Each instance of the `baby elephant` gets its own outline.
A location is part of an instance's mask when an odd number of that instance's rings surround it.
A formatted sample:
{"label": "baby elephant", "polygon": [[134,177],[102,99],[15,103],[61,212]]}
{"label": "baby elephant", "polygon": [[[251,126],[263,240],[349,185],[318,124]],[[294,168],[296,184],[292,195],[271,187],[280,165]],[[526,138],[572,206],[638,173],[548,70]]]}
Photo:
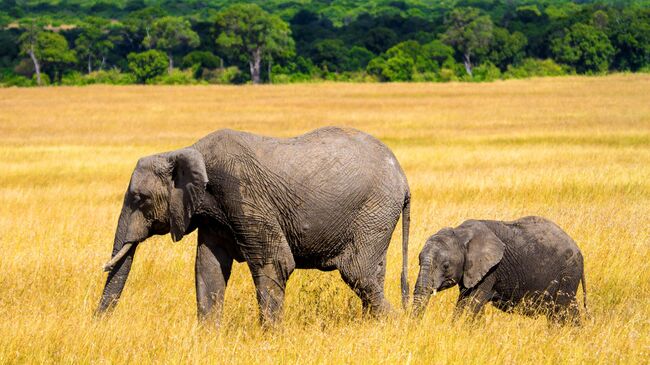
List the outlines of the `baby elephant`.
{"label": "baby elephant", "polygon": [[531,316],[541,312],[554,322],[562,324],[569,322],[575,325],[580,325],[580,316],[575,296],[580,280],[583,288],[583,301],[586,309],[586,292],[583,268],[583,257],[575,242],[558,226],[545,218],[531,216],[509,222],[486,220],[469,220],[454,228],[444,228],[429,238],[419,256],[420,271],[414,292],[414,315],[420,317],[433,293],[458,285],[461,291],[456,305],[455,316],[467,309],[474,315],[480,314],[482,308],[488,301],[502,311],[511,311],[517,304],[526,303],[521,308],[523,313]]}

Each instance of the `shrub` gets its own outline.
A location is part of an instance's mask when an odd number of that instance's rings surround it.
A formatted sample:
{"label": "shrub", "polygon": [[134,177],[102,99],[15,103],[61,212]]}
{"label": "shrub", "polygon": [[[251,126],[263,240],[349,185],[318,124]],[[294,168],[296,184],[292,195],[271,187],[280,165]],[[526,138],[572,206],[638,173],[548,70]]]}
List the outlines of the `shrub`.
{"label": "shrub", "polygon": [[77,71],[73,71],[64,75],[61,80],[61,84],[70,86],[77,85],[77,86],[81,85],[85,85],[89,84],[88,80],[84,75]]}
{"label": "shrub", "polygon": [[164,74],[155,78],[150,80],[149,83],[155,84],[170,85],[185,85],[198,84],[199,82],[194,76],[194,69],[181,70],[175,69],[169,74]]}
{"label": "shrub", "polygon": [[429,72],[415,73],[413,76],[412,80],[416,82],[434,82],[438,80],[437,74],[434,72],[427,71]]}
{"label": "shrub", "polygon": [[638,72],[643,73],[650,73],[650,65],[645,65],[647,66],[644,66],[638,70]]}
{"label": "shrub", "polygon": [[219,57],[208,51],[192,51],[182,58],[182,68],[195,68],[195,77],[199,78],[204,69],[214,69],[218,68],[222,65],[222,61]]}
{"label": "shrub", "polygon": [[63,76],[61,83],[63,85],[81,85],[100,84],[123,85],[137,83],[134,75],[126,73],[122,73],[116,69],[112,69],[110,70],[105,70],[97,71],[84,75],[76,71],[70,72]]}
{"label": "shrub", "polygon": [[501,78],[501,73],[498,67],[492,63],[488,61],[474,68],[473,71],[472,81],[482,82],[487,81],[493,81]]}
{"label": "shrub", "polygon": [[348,81],[351,82],[364,83],[373,82],[377,82],[376,78],[369,75],[365,72],[361,71],[351,71],[345,73],[348,77]]}
{"label": "shrub", "polygon": [[167,71],[168,63],[167,57],[163,52],[156,50],[151,50],[140,53],[131,53],[127,56],[129,68],[133,73],[139,83],[146,83],[155,78],[162,75]]}
{"label": "shrub", "polygon": [[[241,78],[241,72],[238,67],[232,65],[231,67],[215,69],[210,70],[208,69],[203,70],[202,77],[206,81],[211,84],[230,84],[234,83]],[[274,78],[279,75],[274,75],[273,78]]]}
{"label": "shrub", "polygon": [[[41,76],[41,86],[46,86],[51,84],[51,80],[48,74],[42,73]],[[32,77],[32,82],[35,87],[37,84],[37,76],[35,73]]]}
{"label": "shrub", "polygon": [[136,79],[135,75],[128,73],[123,73],[116,69],[112,69],[108,70],[104,70],[96,71],[86,75],[86,80],[87,78],[89,84],[100,84],[123,85],[132,84],[136,83]]}
{"label": "shrub", "polygon": [[504,75],[505,78],[523,78],[543,76],[558,76],[567,74],[568,69],[556,63],[551,59],[542,60],[530,58],[528,58],[518,65],[517,66],[509,65]]}
{"label": "shrub", "polygon": [[11,73],[11,74],[2,75],[0,78],[0,86],[5,87],[28,87],[37,85],[32,79],[24,76]]}
{"label": "shrub", "polygon": [[445,67],[441,68],[438,74],[438,81],[443,82],[458,81],[458,78],[454,69],[453,69]]}
{"label": "shrub", "polygon": [[272,83],[277,84],[282,84],[295,83],[315,81],[320,80],[320,79],[316,77],[309,74],[298,72],[300,73],[293,73],[285,74],[287,73],[272,74]]}

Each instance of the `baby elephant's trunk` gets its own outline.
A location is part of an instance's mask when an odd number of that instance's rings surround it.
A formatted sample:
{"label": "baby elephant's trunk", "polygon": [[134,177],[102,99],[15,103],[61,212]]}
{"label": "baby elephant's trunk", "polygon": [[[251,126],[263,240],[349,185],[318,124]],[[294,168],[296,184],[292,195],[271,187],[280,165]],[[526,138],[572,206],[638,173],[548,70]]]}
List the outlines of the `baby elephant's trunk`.
{"label": "baby elephant's trunk", "polygon": [[420,288],[416,287],[414,295],[413,307],[412,316],[414,318],[422,318],[431,296],[436,294],[436,290],[434,288],[433,292],[429,292],[425,290],[417,290]]}

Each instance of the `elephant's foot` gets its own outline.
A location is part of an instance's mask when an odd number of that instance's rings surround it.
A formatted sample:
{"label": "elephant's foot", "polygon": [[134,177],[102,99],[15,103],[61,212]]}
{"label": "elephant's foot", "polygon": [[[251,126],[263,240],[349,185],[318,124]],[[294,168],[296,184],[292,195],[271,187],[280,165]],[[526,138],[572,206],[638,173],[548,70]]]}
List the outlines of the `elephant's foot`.
{"label": "elephant's foot", "polygon": [[394,313],[391,306],[389,302],[384,299],[382,294],[382,298],[380,300],[376,300],[375,303],[363,303],[363,311],[364,317],[369,317],[375,319],[384,318]]}

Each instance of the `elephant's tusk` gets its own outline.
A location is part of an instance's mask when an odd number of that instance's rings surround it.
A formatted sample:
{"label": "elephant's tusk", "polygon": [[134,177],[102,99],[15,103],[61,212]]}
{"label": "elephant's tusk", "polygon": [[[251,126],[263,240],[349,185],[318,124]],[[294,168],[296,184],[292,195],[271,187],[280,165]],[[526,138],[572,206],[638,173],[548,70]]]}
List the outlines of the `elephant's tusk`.
{"label": "elephant's tusk", "polygon": [[115,264],[126,255],[130,248],[132,247],[133,243],[126,243],[116,255],[109,261],[103,266],[103,270],[107,272],[112,270]]}
{"label": "elephant's tusk", "polygon": [[437,289],[433,289],[433,296],[436,296],[437,292]]}

